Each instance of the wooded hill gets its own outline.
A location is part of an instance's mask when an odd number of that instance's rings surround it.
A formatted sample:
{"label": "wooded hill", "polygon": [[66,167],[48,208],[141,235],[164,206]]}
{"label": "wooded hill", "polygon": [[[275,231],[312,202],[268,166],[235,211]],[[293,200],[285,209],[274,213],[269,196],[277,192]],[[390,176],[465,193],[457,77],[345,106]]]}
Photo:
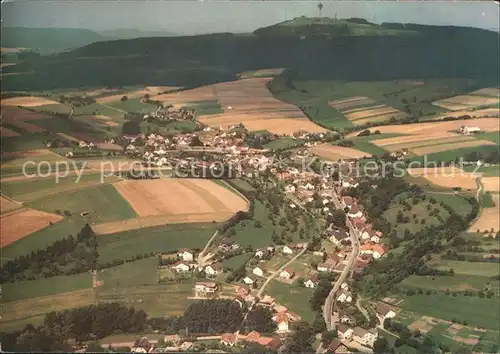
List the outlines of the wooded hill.
{"label": "wooded hill", "polygon": [[[351,29],[360,27],[343,27],[343,25],[321,25],[321,30],[315,30],[316,25],[294,26],[280,26],[259,30],[249,35],[238,35],[227,33],[182,37],[148,38],[97,42],[72,51],[49,57],[34,58],[12,67],[4,67],[3,72],[20,72],[24,74],[3,76],[3,90],[29,90],[63,88],[85,86],[155,85],[176,85],[190,87],[237,79],[236,74],[245,71],[277,67],[290,68],[285,74],[294,79],[377,80],[387,80],[403,78],[477,78],[484,86],[497,84],[498,73],[498,33],[474,28],[400,24],[365,25],[365,32]],[[328,26],[332,27],[330,32],[325,34],[325,30]]]}

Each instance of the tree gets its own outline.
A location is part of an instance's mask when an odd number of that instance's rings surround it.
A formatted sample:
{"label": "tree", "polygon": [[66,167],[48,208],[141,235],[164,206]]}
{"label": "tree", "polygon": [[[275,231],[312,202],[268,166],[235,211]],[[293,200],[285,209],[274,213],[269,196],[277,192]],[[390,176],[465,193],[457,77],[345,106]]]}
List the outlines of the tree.
{"label": "tree", "polygon": [[316,312],[316,314],[313,323],[312,322],[312,327],[315,333],[321,333],[325,331],[326,329],[326,323],[324,319],[323,314],[320,312]]}
{"label": "tree", "polygon": [[195,147],[200,146],[204,146],[204,145],[201,141],[198,136],[194,136],[190,144],[190,146]]}
{"label": "tree", "polygon": [[314,330],[306,321],[301,321],[294,324],[294,330],[293,334],[289,337],[285,344],[285,348],[281,353],[315,353],[312,344],[314,341]]}
{"label": "tree", "polygon": [[128,99],[129,98],[125,95],[121,97],[123,98],[119,99],[123,102],[127,101]]}
{"label": "tree", "polygon": [[256,331],[261,332],[273,332],[275,329],[275,324],[272,319],[272,313],[270,309],[259,306],[257,306],[249,312],[244,324],[244,328],[246,332]]}
{"label": "tree", "polygon": [[389,345],[387,339],[383,337],[378,337],[373,346],[374,352],[375,353],[386,353],[389,347]]}
{"label": "tree", "polygon": [[122,129],[122,133],[125,135],[137,135],[141,133],[141,129],[139,123],[138,123],[134,121],[128,121],[124,123],[123,124]]}
{"label": "tree", "polygon": [[346,217],[345,213],[341,210],[337,209],[332,214],[332,223],[336,226],[338,227],[345,228],[346,224]]}

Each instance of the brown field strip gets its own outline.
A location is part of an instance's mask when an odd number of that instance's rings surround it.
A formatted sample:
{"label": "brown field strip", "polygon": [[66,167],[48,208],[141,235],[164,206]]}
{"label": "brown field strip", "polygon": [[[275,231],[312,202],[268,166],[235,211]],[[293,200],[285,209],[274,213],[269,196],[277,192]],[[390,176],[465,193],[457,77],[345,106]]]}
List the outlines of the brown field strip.
{"label": "brown field strip", "polygon": [[49,226],[50,222],[55,223],[61,220],[62,216],[47,213],[31,209],[25,209],[18,212],[11,213],[0,218],[1,223],[0,228],[1,239],[0,246],[1,248],[29,235],[30,234],[43,228]]}
{"label": "brown field strip", "polygon": [[410,143],[418,141],[432,140],[458,136],[456,134],[448,132],[436,132],[436,133],[421,135],[414,135],[394,137],[388,138],[378,139],[371,142],[378,146],[384,147],[397,144]]}
{"label": "brown field strip", "polygon": [[447,109],[452,111],[463,110],[470,108],[470,106],[462,104],[453,103],[441,102],[433,102],[432,104],[439,107]]}
{"label": "brown field strip", "polygon": [[369,109],[348,114],[344,114],[344,116],[348,119],[352,121],[358,119],[368,118],[372,116],[380,115],[385,114],[392,113],[396,114],[397,113],[403,113],[391,107],[385,106],[381,108]]}
{"label": "brown field strip", "polygon": [[499,97],[486,97],[471,95],[461,95],[433,102],[432,104],[448,109],[453,110],[463,110],[469,108],[495,104],[499,102]]}
{"label": "brown field strip", "polygon": [[299,108],[291,104],[275,99],[266,85],[272,78],[250,78],[228,82],[225,82],[170,94],[157,96],[156,99],[179,106],[183,103],[190,103],[204,101],[217,101],[225,113],[202,116],[198,120],[204,124],[214,127],[227,127],[243,123],[247,129],[252,131],[261,130],[267,130],[273,133],[290,135],[300,130],[311,132],[322,132],[326,130],[309,121]]}
{"label": "brown field strip", "polygon": [[[407,134],[409,135],[416,134],[429,134],[434,133],[437,131],[449,131],[458,130],[461,126],[466,125],[468,121],[459,120],[455,121],[436,121],[420,123],[400,125],[396,124],[381,126],[370,128],[371,133],[378,129],[382,134],[387,133]],[[498,131],[498,127],[500,123],[497,118],[478,118],[473,120],[474,126],[479,127],[481,130],[489,132]],[[355,136],[357,132],[348,135],[348,137]]]}
{"label": "brown field strip", "polygon": [[500,177],[496,176],[492,177],[483,177],[481,181],[485,190],[488,191],[496,192],[500,192]]}
{"label": "brown field strip", "polygon": [[460,169],[455,167],[438,167],[434,168],[430,167],[428,168],[414,168],[408,169],[408,173],[413,177],[423,177],[431,183],[435,185],[448,188],[459,187],[464,189],[477,190],[477,185],[476,180],[479,176],[469,172],[464,172]]}
{"label": "brown field strip", "polygon": [[313,123],[307,119],[302,119],[286,118],[284,119],[278,119],[256,120],[250,121],[243,123],[246,128],[251,131],[255,131],[266,130],[270,132],[275,134],[286,135],[291,135],[299,131],[307,132],[312,133],[322,133],[327,131],[326,129],[319,126]]}
{"label": "brown field strip", "polygon": [[340,110],[351,107],[355,107],[361,105],[373,103],[375,103],[376,102],[367,97],[361,96],[355,96],[349,98],[337,100],[333,100],[328,102],[329,105],[334,108]]}
{"label": "brown field strip", "polygon": [[0,136],[3,137],[9,137],[20,136],[20,134],[5,127],[0,127]]}
{"label": "brown field strip", "polygon": [[220,212],[233,214],[241,210],[246,210],[248,207],[246,201],[225,188],[209,180],[195,179],[158,179],[159,180],[124,181],[114,184],[119,193],[125,198],[140,217],[151,216],[186,214],[195,214],[216,213]]}
{"label": "brown field strip", "polygon": [[477,140],[472,141],[467,141],[450,144],[439,145],[439,142],[436,142],[437,145],[430,146],[412,149],[411,152],[417,155],[424,155],[433,153],[443,151],[453,150],[468,147],[482,146],[489,145],[496,145],[495,143],[490,141],[484,140]]}
{"label": "brown field strip", "polygon": [[[11,302],[2,303],[2,323],[43,315],[53,311],[62,311],[66,309],[82,307],[90,305],[94,303],[94,299],[92,289],[90,288],[64,293],[34,298]],[[89,275],[89,286],[91,286],[91,280]]]}
{"label": "brown field strip", "polygon": [[484,88],[471,92],[471,94],[479,95],[490,96],[499,98],[500,96],[500,89],[498,88]]}
{"label": "brown field strip", "polygon": [[37,112],[33,112],[25,109],[13,106],[4,106],[2,100],[1,112],[2,110],[3,120],[6,122],[12,122],[19,121],[26,122],[34,120],[47,119],[52,117],[46,114]]}
{"label": "brown field strip", "polygon": [[218,99],[215,93],[215,89],[211,86],[204,86],[202,87],[196,88],[189,90],[181,91],[172,93],[162,94],[154,97],[155,100],[159,100],[166,104],[181,103],[189,103],[205,101],[214,101]]}
{"label": "brown field strip", "polygon": [[149,216],[104,223],[92,225],[92,228],[96,234],[103,235],[117,233],[126,231],[172,224],[185,223],[199,223],[216,221],[217,222],[227,221],[235,213],[225,212],[208,212],[210,213],[178,214]]}
{"label": "brown field strip", "polygon": [[386,105],[380,104],[382,105],[365,106],[363,107],[346,110],[341,111],[343,115],[350,113],[354,113],[356,112],[368,110],[382,108],[387,107]]}
{"label": "brown field strip", "polygon": [[500,229],[500,194],[492,194],[492,198],[495,204],[495,206],[491,208],[482,208],[479,216],[471,226],[470,225],[469,232],[476,232],[478,229],[482,232],[486,231],[490,232],[491,228],[497,233]]}
{"label": "brown field strip", "polygon": [[458,135],[454,137],[443,138],[430,140],[415,141],[410,143],[395,144],[384,147],[387,151],[394,152],[399,151],[405,148],[412,152],[417,148],[429,147],[430,146],[441,145],[446,146],[446,144],[458,143],[468,141],[475,141],[474,137],[466,136],[460,136]]}
{"label": "brown field strip", "polygon": [[[22,204],[18,203],[15,202],[8,198],[1,196],[0,199],[0,214],[4,214],[11,211],[22,208]],[[1,234],[0,236],[1,238]]]}
{"label": "brown field strip", "polygon": [[1,100],[1,104],[7,106],[16,106],[33,107],[52,104],[60,104],[57,102],[44,97],[24,96],[19,97],[14,97]]}
{"label": "brown field strip", "polygon": [[396,113],[384,114],[372,116],[368,117],[369,118],[357,119],[350,122],[355,125],[362,125],[368,123],[380,122],[384,122],[389,121],[392,117],[399,119],[403,118],[407,116],[406,113],[404,113],[399,111]]}
{"label": "brown field strip", "polygon": [[497,103],[500,99],[493,97],[486,97],[466,95],[462,95],[464,96],[457,96],[443,100],[439,101],[440,102],[452,103],[459,104],[463,104],[469,106],[479,106],[493,104]]}
{"label": "brown field strip", "polygon": [[481,109],[472,111],[470,110],[463,110],[451,112],[448,112],[445,114],[440,115],[434,118],[431,119],[436,120],[437,120],[441,119],[445,117],[459,117],[464,115],[468,115],[474,118],[481,117],[491,117],[489,116],[499,117],[500,115],[500,108],[487,108],[485,109]]}
{"label": "brown field strip", "polygon": [[36,133],[43,132],[47,131],[45,129],[35,125],[28,123],[20,121],[14,121],[9,123],[11,124],[19,128],[20,128],[29,133]]}
{"label": "brown field strip", "polygon": [[331,145],[327,144],[323,144],[312,148],[309,150],[314,154],[330,161],[336,161],[340,159],[347,159],[356,158],[371,157],[371,154],[367,153],[351,148]]}

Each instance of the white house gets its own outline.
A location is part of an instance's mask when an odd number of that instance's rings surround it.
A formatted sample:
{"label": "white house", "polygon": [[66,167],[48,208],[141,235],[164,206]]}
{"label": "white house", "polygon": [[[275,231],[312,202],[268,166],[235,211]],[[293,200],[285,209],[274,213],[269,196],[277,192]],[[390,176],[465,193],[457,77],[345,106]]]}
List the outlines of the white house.
{"label": "white house", "polygon": [[318,282],[317,274],[313,274],[311,277],[304,282],[304,286],[308,288],[315,288]]}
{"label": "white house", "polygon": [[350,238],[348,233],[344,230],[334,230],[332,234],[329,239],[330,239],[330,241],[336,245],[339,245],[343,240],[348,239]]}
{"label": "white house", "polygon": [[353,334],[353,330],[347,326],[343,324],[342,324],[337,327],[337,332],[339,337],[344,340],[349,340],[352,338]]}
{"label": "white house", "polygon": [[259,267],[255,267],[252,272],[254,274],[260,277],[263,277],[264,275],[265,270],[263,268]]}
{"label": "white house", "polygon": [[288,269],[284,269],[279,275],[282,279],[289,279],[293,278],[294,274],[295,274],[292,270]]}
{"label": "white house", "polygon": [[335,268],[335,266],[339,263],[332,259],[328,259],[326,262],[318,264],[317,269],[318,271],[323,272],[332,272]]}
{"label": "white house", "polygon": [[220,339],[221,344],[228,346],[234,346],[237,340],[237,335],[233,333],[226,333],[221,335],[221,341]]}
{"label": "white house", "polygon": [[221,263],[215,263],[205,267],[205,274],[208,276],[215,276],[222,273],[222,268],[220,264]]}
{"label": "white house", "polygon": [[349,210],[347,213],[348,217],[353,218],[357,218],[362,216],[363,214],[361,210],[358,205],[353,205]]}
{"label": "white house", "polygon": [[192,262],[194,259],[194,253],[192,252],[188,249],[181,249],[178,253],[178,255],[183,261],[188,262]]}
{"label": "white house", "polygon": [[377,315],[378,315],[383,318],[383,320],[387,319],[388,318],[392,318],[396,316],[396,313],[388,306],[384,304],[381,303],[377,305],[376,310]]}
{"label": "white house", "polygon": [[255,252],[255,257],[262,258],[264,256],[265,252],[264,250],[260,249]]}
{"label": "white house", "polygon": [[293,254],[293,250],[288,246],[285,245],[282,249],[282,251],[284,254],[288,254],[289,255]]}
{"label": "white house", "polygon": [[341,289],[345,291],[348,291],[349,289],[349,285],[345,282],[344,281],[341,285]]}
{"label": "white house", "polygon": [[464,135],[468,135],[479,132],[482,130],[478,127],[474,127],[464,126],[461,130]]}
{"label": "white house", "polygon": [[377,233],[371,237],[370,240],[371,242],[379,244],[378,243],[380,242],[380,238],[378,234]]}
{"label": "white house", "polygon": [[362,328],[358,327],[354,327],[352,339],[362,345],[372,347],[378,336],[378,334],[376,330],[366,330]]}
{"label": "white house", "polygon": [[348,303],[352,302],[352,296],[348,292],[342,291],[338,297],[337,296],[337,301],[342,302],[340,303],[348,302]]}
{"label": "white house", "polygon": [[252,277],[246,276],[243,280],[244,283],[248,285],[252,285],[254,283],[254,279],[250,278]]}
{"label": "white house", "polygon": [[188,272],[190,269],[189,265],[186,264],[182,262],[180,262],[178,263],[172,267],[176,272],[180,273],[184,272]]}
{"label": "white house", "polygon": [[282,312],[273,317],[273,319],[276,323],[277,325],[277,332],[280,333],[285,333],[289,332],[289,327],[290,319],[286,312]]}
{"label": "white house", "polygon": [[285,192],[288,193],[293,193],[297,190],[296,189],[294,185],[287,185],[285,188]]}

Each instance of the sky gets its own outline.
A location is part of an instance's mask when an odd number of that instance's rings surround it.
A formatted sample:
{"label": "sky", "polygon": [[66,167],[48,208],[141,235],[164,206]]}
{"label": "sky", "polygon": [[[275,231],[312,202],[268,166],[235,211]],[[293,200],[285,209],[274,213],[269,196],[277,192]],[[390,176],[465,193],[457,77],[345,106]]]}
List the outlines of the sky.
{"label": "sky", "polygon": [[[147,30],[162,30],[181,35],[221,32],[231,32],[236,33],[251,32],[258,28],[304,15],[311,17],[318,16],[317,1],[256,0],[252,1],[232,0],[113,0],[2,0],[2,22],[4,26],[77,28],[85,28],[98,31],[128,28]],[[499,31],[499,6],[492,1],[480,2],[455,1],[451,0],[437,2],[431,1],[420,2],[400,1],[345,1],[323,0],[322,16],[334,17],[336,13],[338,18],[361,17],[377,23],[392,22],[466,26]]]}

